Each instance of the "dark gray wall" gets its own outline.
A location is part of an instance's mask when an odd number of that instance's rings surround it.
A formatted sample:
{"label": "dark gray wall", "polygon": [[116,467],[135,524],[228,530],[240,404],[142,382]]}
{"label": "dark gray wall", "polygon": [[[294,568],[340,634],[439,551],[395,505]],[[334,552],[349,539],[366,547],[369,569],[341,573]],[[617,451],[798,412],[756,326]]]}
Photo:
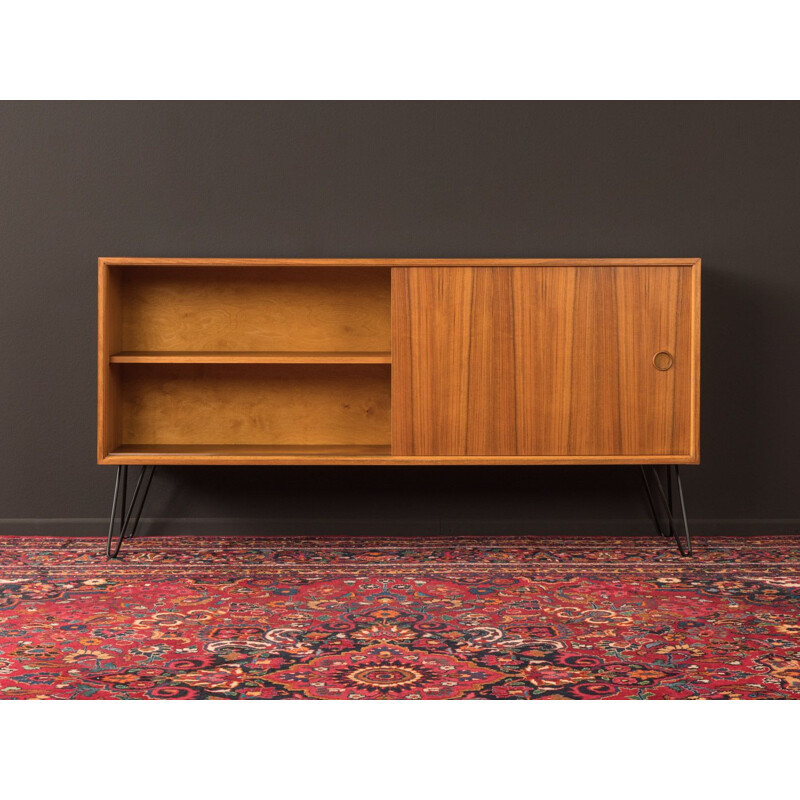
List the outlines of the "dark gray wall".
{"label": "dark gray wall", "polygon": [[[334,256],[597,257],[702,256],[703,262],[702,466],[684,468],[690,511],[699,532],[798,531],[800,284],[800,103],[11,103],[0,103],[0,354],[0,531],[99,534],[110,500],[114,469],[95,465],[96,257],[101,256]],[[390,532],[642,531],[645,513],[633,468],[378,467],[374,468],[196,468],[163,468],[148,506],[149,531]],[[235,526],[229,517],[250,518]]]}

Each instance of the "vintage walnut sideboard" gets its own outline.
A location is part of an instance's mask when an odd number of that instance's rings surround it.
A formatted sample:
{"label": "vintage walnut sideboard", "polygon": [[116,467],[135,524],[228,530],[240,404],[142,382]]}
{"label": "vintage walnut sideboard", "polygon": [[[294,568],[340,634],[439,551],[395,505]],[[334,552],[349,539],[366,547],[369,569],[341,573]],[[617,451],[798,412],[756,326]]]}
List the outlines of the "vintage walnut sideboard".
{"label": "vintage walnut sideboard", "polygon": [[[534,464],[638,464],[656,527],[689,555],[691,547],[678,465],[699,463],[700,259],[240,259],[100,258],[99,262],[98,463],[118,465],[107,552],[116,557],[124,538],[133,536],[156,465],[269,464],[393,465]],[[129,504],[127,500],[128,465],[142,466]],[[682,515],[672,514],[677,500]]]}

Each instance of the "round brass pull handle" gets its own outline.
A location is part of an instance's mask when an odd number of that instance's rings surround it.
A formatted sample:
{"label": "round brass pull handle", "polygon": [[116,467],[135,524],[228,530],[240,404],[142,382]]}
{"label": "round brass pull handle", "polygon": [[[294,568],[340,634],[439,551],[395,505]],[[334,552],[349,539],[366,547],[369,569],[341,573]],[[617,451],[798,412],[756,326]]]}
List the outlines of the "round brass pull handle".
{"label": "round brass pull handle", "polygon": [[667,351],[658,351],[653,357],[653,364],[656,369],[662,371],[667,371],[674,365],[674,359],[672,354]]}

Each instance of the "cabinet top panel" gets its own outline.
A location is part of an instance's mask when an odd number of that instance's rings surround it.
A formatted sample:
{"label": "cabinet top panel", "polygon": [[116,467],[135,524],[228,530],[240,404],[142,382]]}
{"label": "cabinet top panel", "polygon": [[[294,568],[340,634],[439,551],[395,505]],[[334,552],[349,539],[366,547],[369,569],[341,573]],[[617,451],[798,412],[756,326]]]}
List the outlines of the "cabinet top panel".
{"label": "cabinet top panel", "polygon": [[109,266],[147,266],[194,267],[198,266],[221,267],[343,267],[347,266],[362,267],[527,267],[585,266],[589,267],[616,266],[681,266],[690,267],[700,263],[700,258],[567,258],[545,259],[507,258],[482,259],[470,258],[265,258],[147,258],[125,257],[100,257],[99,264]]}

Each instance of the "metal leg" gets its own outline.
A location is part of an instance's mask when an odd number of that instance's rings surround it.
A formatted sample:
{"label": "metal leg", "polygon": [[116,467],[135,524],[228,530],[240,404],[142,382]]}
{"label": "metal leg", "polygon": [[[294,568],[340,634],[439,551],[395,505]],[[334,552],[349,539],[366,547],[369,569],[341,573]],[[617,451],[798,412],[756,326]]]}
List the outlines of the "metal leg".
{"label": "metal leg", "polygon": [[685,536],[685,540],[687,555],[692,555],[693,551],[691,538],[689,530],[687,514],[682,483],[679,470],[678,465],[673,465],[676,487],[677,487]]}
{"label": "metal leg", "polygon": [[[128,465],[121,465],[117,470],[109,527],[106,551],[107,558],[116,558],[121,548],[123,540],[134,536],[146,499],[147,495],[155,470],[155,466],[143,466],[136,482],[130,505],[127,504]],[[119,506],[119,519],[117,524],[117,510]],[[141,492],[141,501],[137,504]],[[144,492],[141,491],[144,484]]]}
{"label": "metal leg", "polygon": [[640,474],[645,491],[652,518],[658,534],[666,538],[668,535],[662,528],[658,515],[655,502],[649,482],[646,473],[644,466],[639,466]]}
{"label": "metal leg", "polygon": [[[641,474],[646,491],[651,512],[658,532],[663,536],[674,538],[682,556],[690,556],[693,552],[685,504],[685,500],[678,465],[667,465],[666,470],[666,491],[655,465],[651,469],[657,491],[656,495],[660,500],[662,506],[666,512],[669,528],[669,534],[665,533],[658,516],[650,484],[645,469],[641,466]],[[683,527],[683,541],[678,532],[674,511],[674,501],[676,493],[679,502]],[[673,474],[674,476],[674,486],[677,492],[673,489]]]}
{"label": "metal leg", "polygon": [[677,534],[674,522],[673,484],[671,469],[669,464],[666,469],[667,485],[666,489],[668,506],[668,515],[670,536],[677,539]]}

